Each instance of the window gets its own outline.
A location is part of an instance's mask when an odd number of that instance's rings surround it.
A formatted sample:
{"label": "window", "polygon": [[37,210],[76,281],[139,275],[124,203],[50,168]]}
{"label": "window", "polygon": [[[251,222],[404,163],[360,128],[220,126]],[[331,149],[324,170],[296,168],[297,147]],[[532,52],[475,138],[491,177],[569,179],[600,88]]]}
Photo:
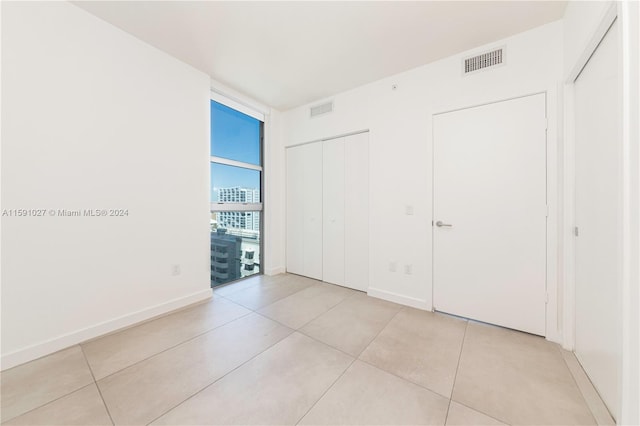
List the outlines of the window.
{"label": "window", "polygon": [[261,166],[261,148],[260,139],[262,131],[262,122],[254,118],[214,101],[211,101],[211,155],[217,157],[224,158],[257,166]]}
{"label": "window", "polygon": [[262,145],[264,125],[262,121],[213,100],[211,104],[210,189],[211,215],[211,283],[212,287],[246,277],[261,272],[261,232],[263,205],[262,200]]}

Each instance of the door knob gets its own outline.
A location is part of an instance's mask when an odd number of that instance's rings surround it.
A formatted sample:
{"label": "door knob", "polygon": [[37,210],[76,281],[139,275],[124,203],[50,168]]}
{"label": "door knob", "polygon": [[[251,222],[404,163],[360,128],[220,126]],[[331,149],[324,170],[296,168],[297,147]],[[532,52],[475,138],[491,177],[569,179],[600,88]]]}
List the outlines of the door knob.
{"label": "door knob", "polygon": [[436,224],[437,227],[453,227],[451,226],[453,225],[444,223],[441,221],[437,221]]}

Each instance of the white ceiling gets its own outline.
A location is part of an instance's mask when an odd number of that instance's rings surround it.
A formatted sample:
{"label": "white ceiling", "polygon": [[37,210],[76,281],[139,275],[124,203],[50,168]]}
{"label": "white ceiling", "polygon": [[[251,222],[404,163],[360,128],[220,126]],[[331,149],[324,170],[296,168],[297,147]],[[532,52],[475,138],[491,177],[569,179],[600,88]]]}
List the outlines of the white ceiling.
{"label": "white ceiling", "polygon": [[267,105],[284,110],[344,91],[562,18],[566,1],[480,1],[402,2],[398,1],[320,2],[104,1],[74,2],[80,7],[193,66],[221,82]]}

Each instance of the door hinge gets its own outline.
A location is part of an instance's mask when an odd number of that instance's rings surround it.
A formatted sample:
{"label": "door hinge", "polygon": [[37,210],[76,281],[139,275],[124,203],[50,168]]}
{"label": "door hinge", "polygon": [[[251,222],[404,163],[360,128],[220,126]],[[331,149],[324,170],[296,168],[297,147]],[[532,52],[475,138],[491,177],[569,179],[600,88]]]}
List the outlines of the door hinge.
{"label": "door hinge", "polygon": [[574,228],[574,236],[577,237],[579,236],[579,229],[576,225]]}
{"label": "door hinge", "polygon": [[548,219],[549,216],[549,214],[550,208],[549,210],[549,206],[548,203],[546,206],[545,215]]}
{"label": "door hinge", "polygon": [[549,296],[548,292],[545,292],[545,304],[547,304],[549,300]]}

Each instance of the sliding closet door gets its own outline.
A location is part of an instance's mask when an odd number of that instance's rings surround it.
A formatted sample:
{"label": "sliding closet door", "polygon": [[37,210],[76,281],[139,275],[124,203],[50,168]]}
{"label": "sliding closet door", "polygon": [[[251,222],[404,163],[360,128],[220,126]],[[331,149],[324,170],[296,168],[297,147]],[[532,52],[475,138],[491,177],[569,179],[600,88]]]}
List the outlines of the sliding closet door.
{"label": "sliding closet door", "polygon": [[345,286],[366,292],[369,286],[369,140],[369,132],[345,137],[345,186],[344,190],[345,202],[345,217],[344,221],[345,237]]}
{"label": "sliding closet door", "polygon": [[341,285],[345,285],[345,138],[338,138],[322,142],[323,150],[322,160],[323,168],[323,186],[322,190],[323,196],[323,254],[322,259],[323,272],[322,277],[325,282]]}
{"label": "sliding closet door", "polygon": [[619,23],[615,21],[575,81],[575,216],[578,231],[575,240],[576,257],[575,262],[575,354],[613,416],[618,420],[621,401],[620,394],[621,326],[621,243],[622,239],[621,174],[622,143],[621,130],[621,102],[619,51],[620,40]]}

